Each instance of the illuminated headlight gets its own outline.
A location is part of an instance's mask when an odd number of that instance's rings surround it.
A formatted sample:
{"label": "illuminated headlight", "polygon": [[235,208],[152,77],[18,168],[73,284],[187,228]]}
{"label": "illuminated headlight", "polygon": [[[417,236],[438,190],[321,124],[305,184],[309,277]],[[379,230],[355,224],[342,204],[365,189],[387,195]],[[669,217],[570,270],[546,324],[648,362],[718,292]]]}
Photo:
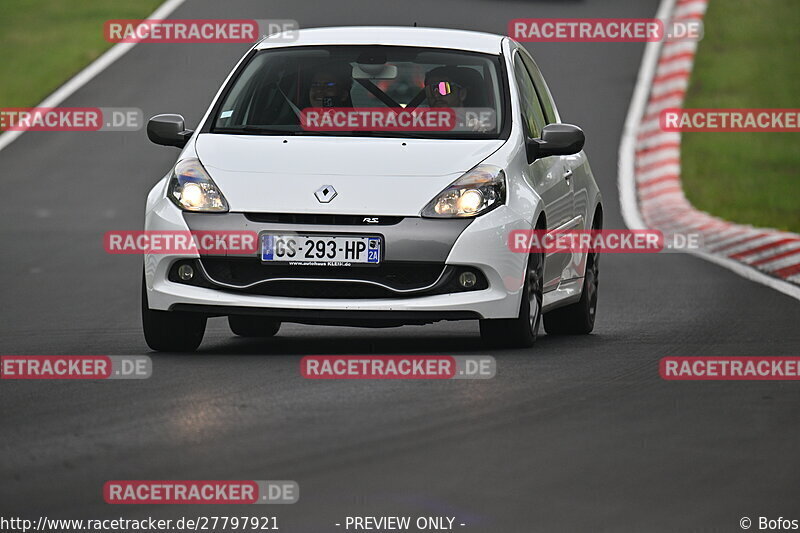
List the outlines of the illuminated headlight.
{"label": "illuminated headlight", "polygon": [[505,174],[501,168],[490,165],[479,165],[462,176],[435,197],[421,212],[421,216],[428,217],[450,218],[455,217],[471,217],[479,215],[505,202],[506,194]]}
{"label": "illuminated headlight", "polygon": [[177,163],[172,172],[167,193],[168,198],[180,208],[187,211],[204,212],[228,212],[228,204],[222,193],[203,167],[197,158],[188,158]]}

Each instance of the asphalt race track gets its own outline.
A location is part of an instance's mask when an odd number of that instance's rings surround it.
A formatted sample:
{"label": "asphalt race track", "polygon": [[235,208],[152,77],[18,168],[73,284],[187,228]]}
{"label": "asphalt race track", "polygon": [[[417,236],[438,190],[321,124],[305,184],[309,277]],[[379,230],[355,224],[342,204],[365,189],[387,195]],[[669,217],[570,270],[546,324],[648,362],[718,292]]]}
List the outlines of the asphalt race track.
{"label": "asphalt race track", "polygon": [[[594,335],[581,338],[541,337],[532,351],[496,350],[497,378],[486,381],[312,381],[299,376],[299,359],[305,354],[483,354],[476,322],[447,323],[380,330],[284,325],[278,337],[264,341],[234,338],[223,319],[211,319],[204,343],[195,355],[154,354],[145,345],[139,318],[140,256],[106,255],[101,242],[105,231],[141,229],[146,191],[173,165],[178,150],[152,145],[143,131],[127,133],[26,133],[0,153],[0,299],[0,354],[152,355],[155,375],[144,381],[0,382],[0,515],[70,518],[276,514],[286,532],[330,532],[347,515],[453,515],[471,532],[592,531],[738,531],[741,516],[800,517],[800,424],[800,386],[791,382],[667,382],[659,377],[658,360],[665,356],[800,356],[800,302],[696,258],[677,254],[608,255],[602,259],[599,316]],[[230,1],[188,0],[170,18],[294,18],[303,26],[384,24],[438,26],[506,33],[508,19],[527,17],[654,17],[657,0],[530,1],[466,0]],[[644,45],[571,43],[529,45],[548,81],[565,120],[585,128],[586,150],[605,198],[606,228],[624,228],[617,200],[617,150]],[[182,113],[193,128],[245,45],[201,44],[140,44],[61,105],[139,107],[145,114]],[[109,506],[102,499],[102,483],[115,479],[290,479],[299,482],[302,497],[296,505],[267,507]]]}

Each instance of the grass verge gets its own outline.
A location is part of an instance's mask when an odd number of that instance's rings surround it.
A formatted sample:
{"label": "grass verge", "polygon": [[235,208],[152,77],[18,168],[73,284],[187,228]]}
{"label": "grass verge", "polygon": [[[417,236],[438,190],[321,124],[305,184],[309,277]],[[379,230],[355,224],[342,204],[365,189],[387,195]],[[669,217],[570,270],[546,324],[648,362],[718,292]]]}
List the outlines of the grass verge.
{"label": "grass verge", "polygon": [[[711,0],[705,20],[705,35],[700,44],[685,106],[689,108],[800,108],[800,0]],[[730,221],[800,232],[800,133],[731,133],[692,132],[682,134],[682,180],[687,197],[697,208]]]}
{"label": "grass verge", "polygon": [[0,107],[26,107],[35,106],[67,80],[113,45],[103,37],[103,24],[110,19],[146,19],[164,0],[134,0],[118,1],[98,0],[0,0],[0,68]]}

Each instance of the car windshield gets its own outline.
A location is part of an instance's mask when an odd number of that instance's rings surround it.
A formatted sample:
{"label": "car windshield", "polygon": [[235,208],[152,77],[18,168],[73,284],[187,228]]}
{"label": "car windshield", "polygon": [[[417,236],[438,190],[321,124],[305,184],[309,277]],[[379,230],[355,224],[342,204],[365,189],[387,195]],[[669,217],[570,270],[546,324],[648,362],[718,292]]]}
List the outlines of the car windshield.
{"label": "car windshield", "polygon": [[418,137],[429,138],[498,138],[503,126],[503,92],[500,74],[500,56],[445,49],[390,46],[342,46],[338,45],[271,49],[255,53],[225,90],[221,103],[216,107],[211,132],[259,135],[317,135]]}

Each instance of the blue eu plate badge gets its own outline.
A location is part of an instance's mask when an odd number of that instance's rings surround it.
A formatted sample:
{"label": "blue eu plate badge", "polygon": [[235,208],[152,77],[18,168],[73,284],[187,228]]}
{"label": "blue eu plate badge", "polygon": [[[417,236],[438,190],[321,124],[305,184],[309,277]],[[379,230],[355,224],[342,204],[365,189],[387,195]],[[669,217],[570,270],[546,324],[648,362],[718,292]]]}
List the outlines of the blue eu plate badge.
{"label": "blue eu plate badge", "polygon": [[272,261],[274,258],[274,235],[262,235],[262,261]]}

